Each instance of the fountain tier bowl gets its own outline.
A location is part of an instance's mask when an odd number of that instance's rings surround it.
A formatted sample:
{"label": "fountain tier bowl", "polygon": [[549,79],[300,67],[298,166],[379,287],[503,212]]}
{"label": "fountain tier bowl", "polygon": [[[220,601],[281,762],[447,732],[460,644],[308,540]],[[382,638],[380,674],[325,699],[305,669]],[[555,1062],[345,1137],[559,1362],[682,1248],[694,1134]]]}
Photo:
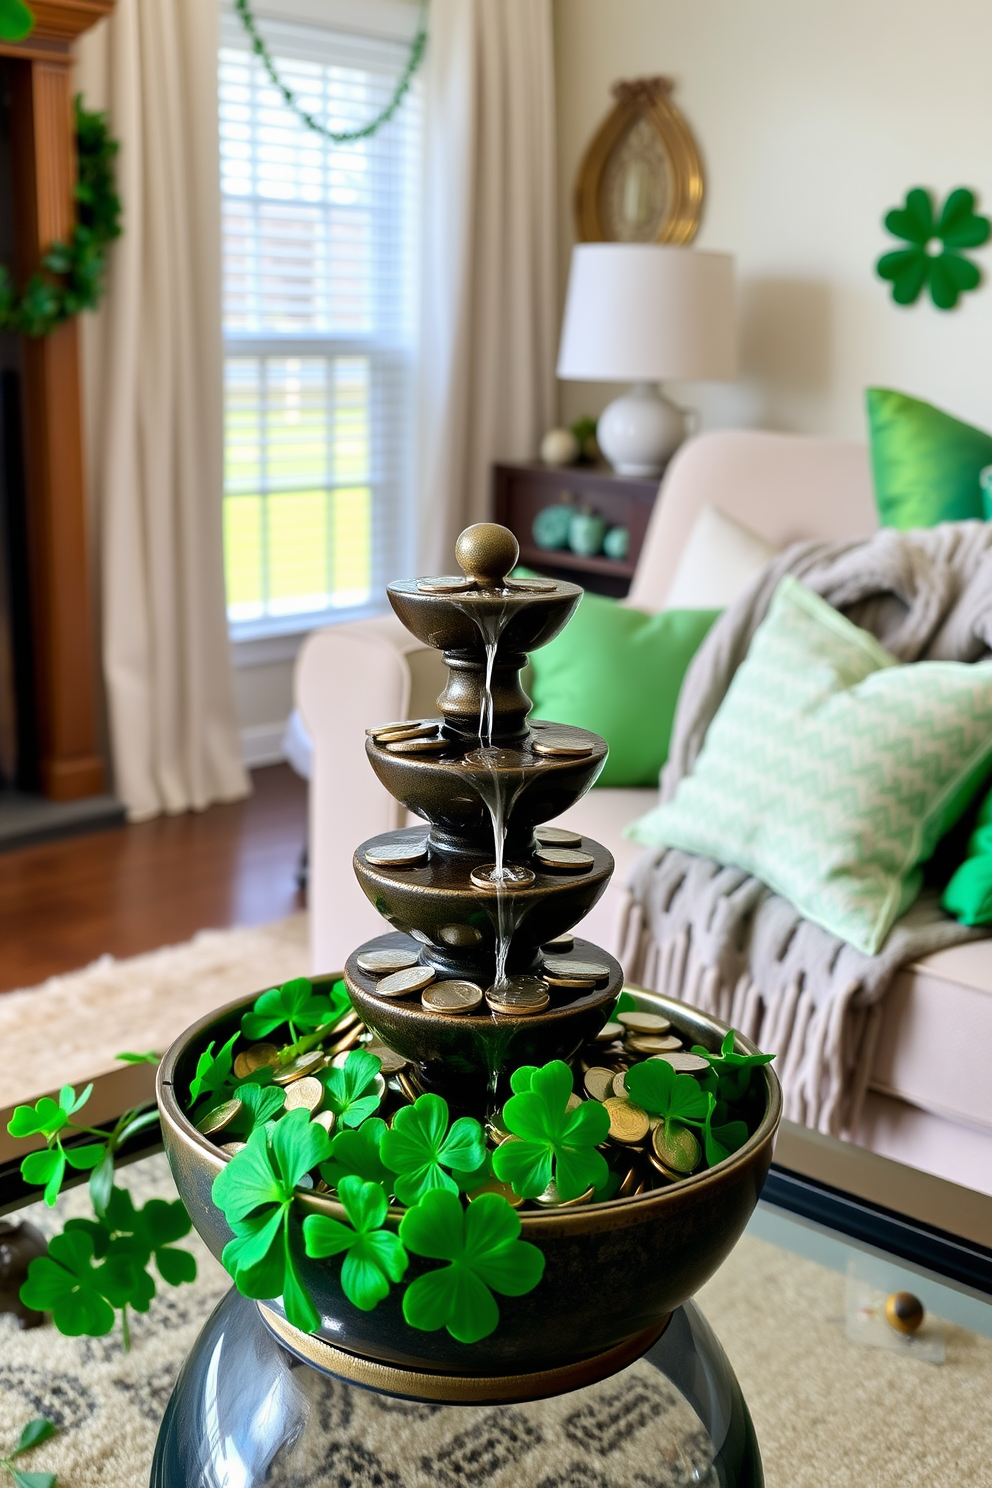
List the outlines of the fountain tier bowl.
{"label": "fountain tier bowl", "polygon": [[[661,1332],[669,1314],[697,1291],[719,1267],[742,1233],[758,1199],[772,1156],[773,1139],[781,1116],[781,1090],[775,1074],[766,1066],[759,1071],[765,1095],[765,1113],[747,1144],[719,1165],[668,1187],[632,1197],[574,1208],[521,1212],[522,1238],[538,1245],[547,1259],[543,1279],[535,1290],[520,1298],[499,1297],[500,1322],[494,1334],[473,1345],[461,1345],[444,1332],[420,1332],[405,1324],[398,1288],[372,1312],[360,1312],[345,1299],[340,1288],[340,1259],[314,1260],[305,1256],[300,1225],[307,1212],[345,1218],[342,1207],[330,1198],[299,1192],[293,1231],[299,1267],[323,1320],[319,1335],[311,1341],[279,1319],[280,1335],[302,1354],[321,1348],[335,1373],[370,1386],[390,1372],[391,1388],[414,1398],[457,1401],[478,1397],[479,1379],[520,1377],[519,1387],[506,1386],[505,1399],[547,1395],[549,1370],[561,1391],[609,1374],[637,1358]],[[179,1192],[200,1235],[217,1258],[232,1235],[211,1197],[211,1186],[227,1157],[191,1125],[182,1110],[198,1055],[210,1040],[225,1041],[255,1000],[248,997],[211,1014],[186,1031],[167,1052],[158,1071],[158,1093],[164,1142]],[[717,1050],[727,1029],[715,1020],[667,997],[628,987],[639,1008],[664,1015],[686,1041]],[[735,1048],[742,1053],[755,1053],[753,1044],[737,1035]],[[403,1210],[390,1210],[390,1226],[398,1226]],[[279,1316],[279,1302],[263,1304]],[[422,1264],[414,1259],[408,1277]]]}

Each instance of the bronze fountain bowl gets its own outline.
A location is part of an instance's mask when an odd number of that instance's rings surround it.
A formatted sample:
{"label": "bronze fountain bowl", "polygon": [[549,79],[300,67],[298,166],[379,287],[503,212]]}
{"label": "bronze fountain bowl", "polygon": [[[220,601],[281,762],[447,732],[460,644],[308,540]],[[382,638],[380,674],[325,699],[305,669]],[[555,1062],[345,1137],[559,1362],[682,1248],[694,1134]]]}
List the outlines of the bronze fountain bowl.
{"label": "bronze fountain bowl", "polygon": [[[344,1297],[339,1283],[340,1260],[312,1260],[305,1255],[300,1225],[307,1212],[346,1218],[334,1198],[300,1190],[293,1222],[300,1270],[323,1322],[313,1339],[288,1327],[278,1301],[259,1304],[264,1318],[290,1348],[352,1381],[421,1399],[458,1401],[485,1398],[525,1399],[569,1389],[609,1375],[639,1357],[663,1331],[669,1316],[710,1278],[738,1241],[758,1200],[772,1157],[773,1142],[782,1112],[781,1088],[767,1065],[758,1071],[764,1091],[764,1115],[744,1146],[720,1164],[667,1187],[601,1203],[521,1212],[522,1238],[539,1245],[547,1261],[539,1287],[522,1298],[498,1297],[500,1320],[495,1332],[475,1345],[460,1344],[445,1332],[421,1332],[406,1325],[397,1289],[371,1313],[358,1310]],[[181,1108],[200,1051],[210,1039],[227,1040],[255,999],[246,997],[201,1019],[175,1041],[160,1064],[157,1084],[164,1142],[177,1186],[195,1226],[217,1258],[232,1234],[211,1196],[212,1182],[228,1158],[193,1127]],[[639,1008],[666,1016],[681,1037],[715,1051],[728,1030],[715,1019],[663,995],[628,987]],[[736,1034],[738,1052],[756,1053],[751,1042]],[[411,1257],[410,1279],[426,1264]],[[403,1211],[393,1208],[388,1223],[397,1227]]]}

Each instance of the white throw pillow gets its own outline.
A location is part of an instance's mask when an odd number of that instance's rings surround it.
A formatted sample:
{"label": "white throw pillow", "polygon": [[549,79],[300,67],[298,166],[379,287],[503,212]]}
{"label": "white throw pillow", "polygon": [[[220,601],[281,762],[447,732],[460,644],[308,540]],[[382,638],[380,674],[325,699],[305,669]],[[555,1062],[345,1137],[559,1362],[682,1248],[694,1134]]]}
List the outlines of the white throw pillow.
{"label": "white throw pillow", "polygon": [[710,505],[701,509],[682,551],[665,603],[665,609],[723,609],[731,604],[779,550],[752,531]]}

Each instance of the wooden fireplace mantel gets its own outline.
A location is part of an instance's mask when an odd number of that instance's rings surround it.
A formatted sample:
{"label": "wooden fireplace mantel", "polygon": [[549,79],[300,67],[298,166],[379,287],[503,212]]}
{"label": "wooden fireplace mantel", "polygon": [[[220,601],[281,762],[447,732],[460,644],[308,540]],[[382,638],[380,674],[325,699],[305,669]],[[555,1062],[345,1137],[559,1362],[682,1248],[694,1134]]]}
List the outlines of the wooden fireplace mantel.
{"label": "wooden fireplace mantel", "polygon": [[[40,789],[49,798],[65,801],[98,794],[104,789],[104,767],[98,741],[94,628],[87,539],[78,324],[73,317],[44,338],[22,338],[25,465]],[[0,44],[0,56],[12,58],[11,125],[17,283],[26,280],[52,241],[69,237],[75,219],[76,161],[71,42],[112,10],[114,0],[31,0],[37,26],[25,42]]]}

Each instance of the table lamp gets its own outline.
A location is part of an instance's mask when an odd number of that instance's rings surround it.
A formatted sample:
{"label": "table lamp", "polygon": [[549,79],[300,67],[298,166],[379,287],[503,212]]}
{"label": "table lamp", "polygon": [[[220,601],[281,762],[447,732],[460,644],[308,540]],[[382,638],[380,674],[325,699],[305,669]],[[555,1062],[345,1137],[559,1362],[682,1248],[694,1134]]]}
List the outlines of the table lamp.
{"label": "table lamp", "polygon": [[684,435],[682,412],[662,394],[657,384],[664,379],[731,380],[736,376],[736,333],[732,255],[659,244],[589,243],[574,247],[556,375],[565,380],[633,382],[633,386],[605,409],[597,424],[597,440],[601,450],[620,475],[657,475]]}

